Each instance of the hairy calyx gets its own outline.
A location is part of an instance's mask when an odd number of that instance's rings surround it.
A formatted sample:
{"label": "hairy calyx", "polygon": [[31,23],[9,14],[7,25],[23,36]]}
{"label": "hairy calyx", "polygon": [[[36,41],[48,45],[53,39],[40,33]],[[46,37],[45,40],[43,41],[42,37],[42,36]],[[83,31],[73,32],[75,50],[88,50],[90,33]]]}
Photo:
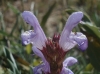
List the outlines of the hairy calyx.
{"label": "hairy calyx", "polygon": [[[49,39],[46,41],[46,46],[45,47],[43,47],[43,50],[40,51],[42,52],[48,62],[50,66],[50,71],[52,72],[50,74],[60,74],[61,71],[63,66],[63,64],[62,64],[64,60],[64,58],[66,53],[65,51],[63,51],[63,49],[59,46],[59,38],[60,38],[60,35],[57,34],[54,34],[53,38],[52,39]],[[48,74],[49,74],[49,73]]]}

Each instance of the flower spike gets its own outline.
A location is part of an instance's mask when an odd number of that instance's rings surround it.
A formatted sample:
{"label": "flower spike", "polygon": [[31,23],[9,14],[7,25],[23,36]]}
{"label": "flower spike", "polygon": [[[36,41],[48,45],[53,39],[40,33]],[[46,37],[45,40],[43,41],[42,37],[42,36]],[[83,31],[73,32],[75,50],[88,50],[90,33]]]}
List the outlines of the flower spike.
{"label": "flower spike", "polygon": [[79,45],[78,46],[81,50],[85,50],[86,49],[88,45],[88,41],[85,35],[79,32],[71,32],[74,27],[80,22],[83,16],[83,13],[81,12],[75,12],[70,15],[62,32],[61,35],[57,34],[54,34],[53,38],[51,39],[47,39],[37,19],[33,13],[28,11],[24,11],[22,14],[22,16],[26,23],[30,24],[34,29],[35,30],[30,30],[25,32],[21,34],[22,42],[25,46],[26,45],[30,43],[32,44],[32,49],[35,55],[39,56],[42,59],[43,63],[33,68],[34,74],[43,74],[41,73],[46,74],[74,74],[69,68],[68,70],[68,66],[72,66],[73,64],[77,63],[77,59],[73,58],[74,57],[70,57],[66,59],[64,60],[66,61],[63,61],[68,50],[69,50],[75,46],[75,45]]}

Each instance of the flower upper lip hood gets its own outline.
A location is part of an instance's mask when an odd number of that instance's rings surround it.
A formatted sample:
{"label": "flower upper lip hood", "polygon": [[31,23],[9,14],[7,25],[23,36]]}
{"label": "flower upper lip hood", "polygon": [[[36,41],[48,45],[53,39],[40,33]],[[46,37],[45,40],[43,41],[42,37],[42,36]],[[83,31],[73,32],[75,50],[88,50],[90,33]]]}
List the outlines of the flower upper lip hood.
{"label": "flower upper lip hood", "polygon": [[75,63],[78,61],[76,59],[71,57],[72,58],[69,58],[63,62],[65,56],[67,52],[68,51],[75,46],[78,45],[78,47],[82,50],[86,50],[86,49],[88,46],[88,41],[85,35],[80,32],[72,32],[72,30],[81,20],[83,16],[83,13],[79,11],[80,12],[75,12],[70,15],[61,34],[62,35],[53,35],[55,36],[51,39],[47,39],[37,19],[33,13],[29,11],[25,11],[22,13],[22,17],[26,23],[30,24],[34,29],[34,31],[32,30],[27,31],[21,34],[22,42],[22,43],[26,45],[30,43],[33,45],[32,48],[33,52],[42,59],[43,62],[44,63],[34,68],[35,74],[41,74],[41,70],[46,74],[67,74],[65,73],[69,74],[73,74],[73,73],[70,69],[66,68],[66,66],[70,66]]}
{"label": "flower upper lip hood", "polygon": [[[34,27],[34,32],[30,31],[29,31],[26,33],[22,33],[21,37],[22,39],[23,44],[27,45],[26,44],[25,42],[28,42],[33,44],[38,48],[41,50],[42,50],[42,47],[45,46],[45,43],[47,39],[41,27],[40,26],[40,25],[36,17],[35,18],[35,14],[34,16],[33,13],[28,11],[24,11],[22,14],[22,16],[25,22],[29,24]],[[30,39],[30,41],[26,41],[29,40]],[[25,36],[25,34],[26,34],[26,35]]]}

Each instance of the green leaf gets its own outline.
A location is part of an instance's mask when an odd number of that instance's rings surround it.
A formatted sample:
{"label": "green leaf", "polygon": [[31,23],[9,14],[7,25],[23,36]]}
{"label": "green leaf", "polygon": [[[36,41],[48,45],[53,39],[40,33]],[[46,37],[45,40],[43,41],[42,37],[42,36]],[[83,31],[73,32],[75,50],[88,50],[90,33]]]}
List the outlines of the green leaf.
{"label": "green leaf", "polygon": [[87,52],[88,55],[90,59],[91,63],[96,70],[100,71],[100,46],[98,47],[95,45],[93,44],[96,42],[91,42],[89,41]]}
{"label": "green leaf", "polygon": [[82,25],[81,28],[81,32],[82,32],[86,35],[88,39],[88,43],[87,54],[89,57],[91,63],[96,70],[100,71],[100,33],[99,28],[93,25],[91,25],[85,24],[87,25]]}
{"label": "green leaf", "polygon": [[14,32],[14,31],[18,25],[18,17],[17,15],[16,21],[10,33],[11,37],[12,35]]}
{"label": "green leaf", "polygon": [[20,14],[20,11],[12,5],[9,3],[7,3],[8,7],[17,15]]}
{"label": "green leaf", "polygon": [[[88,22],[92,22],[89,16],[87,16],[89,15],[85,13],[85,12],[83,12],[84,16],[82,19],[83,21]],[[74,9],[70,8],[72,9],[67,9],[65,10],[69,15],[73,13],[74,12],[80,11],[81,10]]]}
{"label": "green leaf", "polygon": [[92,73],[88,71],[84,71],[79,74],[92,74]]}
{"label": "green leaf", "polygon": [[8,36],[10,35],[5,32],[1,30],[0,29],[0,34],[2,34],[4,36]]}
{"label": "green leaf", "polygon": [[2,13],[3,12],[0,12],[0,16],[1,24],[1,28],[4,32],[5,30],[5,26],[4,17]]}
{"label": "green leaf", "polygon": [[17,66],[14,58],[12,54],[10,52],[10,57],[13,63],[13,65],[17,70]]}
{"label": "green leaf", "polygon": [[10,64],[10,66],[11,66],[14,73],[15,74],[16,74],[16,69],[15,71],[16,68],[12,65],[15,65],[11,62],[13,61],[11,61],[8,59],[7,59]]}
{"label": "green leaf", "polygon": [[21,64],[29,67],[30,64],[22,58],[18,56],[13,54],[13,55],[17,62]]}
{"label": "green leaf", "polygon": [[54,2],[51,6],[43,17],[41,23],[42,28],[45,30],[44,27],[47,21],[47,20],[52,12],[55,6],[56,6],[56,2]]}
{"label": "green leaf", "polygon": [[96,25],[96,26],[100,27],[99,22],[100,24],[100,17],[97,13],[96,11],[94,14],[93,13],[91,17],[92,19]]}
{"label": "green leaf", "polygon": [[[10,37],[17,39],[19,38],[15,36],[12,36],[12,32],[13,33],[12,31],[9,35],[7,32],[0,30],[0,40],[6,39],[5,38],[5,37],[9,38]],[[13,31],[14,31],[14,30],[13,29]]]}
{"label": "green leaf", "polygon": [[82,24],[84,25],[81,24],[82,27],[81,28],[86,30],[86,32],[90,35],[91,35],[97,39],[99,42],[100,40],[100,28],[95,26],[91,24]]}
{"label": "green leaf", "polygon": [[0,67],[0,74],[4,74],[4,71],[2,67]]}

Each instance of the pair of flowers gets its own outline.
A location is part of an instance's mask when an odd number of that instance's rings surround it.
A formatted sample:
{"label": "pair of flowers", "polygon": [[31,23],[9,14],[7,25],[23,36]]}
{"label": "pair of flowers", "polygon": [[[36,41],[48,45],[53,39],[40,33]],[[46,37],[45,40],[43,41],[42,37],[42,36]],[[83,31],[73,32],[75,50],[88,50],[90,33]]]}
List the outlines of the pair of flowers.
{"label": "pair of flowers", "polygon": [[67,66],[70,66],[76,63],[77,61],[78,60],[73,57],[70,57],[64,60],[66,53],[72,48],[77,45],[78,45],[78,46],[81,50],[85,50],[87,48],[88,44],[88,42],[86,36],[80,32],[71,32],[74,27],[80,22],[83,16],[83,13],[81,12],[75,12],[70,15],[62,32],[61,35],[55,34],[52,39],[47,39],[37,19],[33,13],[29,11],[25,11],[22,13],[22,17],[26,23],[30,24],[32,27],[33,25],[34,31],[32,30],[27,31],[21,34],[22,42],[25,46],[26,45],[31,43],[33,45],[32,48],[33,52],[42,59],[43,63],[38,66],[34,68],[33,67],[34,74],[43,74],[41,73],[48,74],[73,74],[73,73],[69,68],[68,70]]}

